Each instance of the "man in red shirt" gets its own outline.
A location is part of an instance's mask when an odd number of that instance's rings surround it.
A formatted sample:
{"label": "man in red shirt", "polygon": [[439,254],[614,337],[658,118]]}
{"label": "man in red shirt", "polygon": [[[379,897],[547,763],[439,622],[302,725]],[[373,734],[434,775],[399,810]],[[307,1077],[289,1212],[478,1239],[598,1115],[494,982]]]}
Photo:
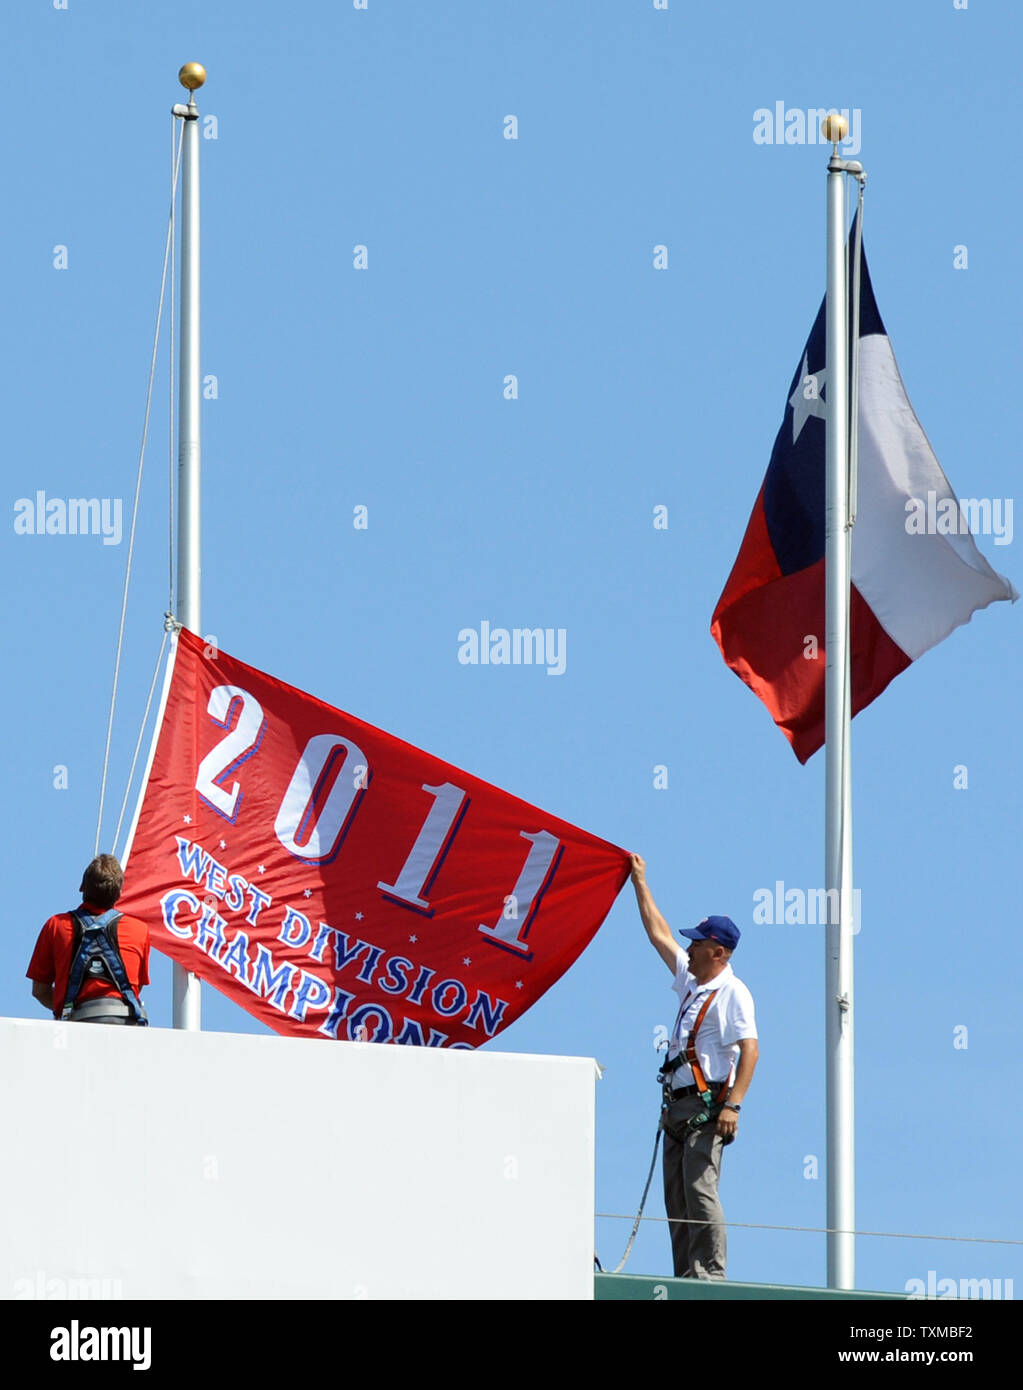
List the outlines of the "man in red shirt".
{"label": "man in red shirt", "polygon": [[[53,915],[41,929],[27,973],[34,997],[57,1018],[61,1018],[75,957],[75,938],[82,938],[81,925],[92,926],[90,919],[109,913],[121,894],[124,872],[115,856],[106,854],[97,856],[85,869],[80,888],[84,900],[78,910]],[[69,1017],[74,1021],[129,1025],[139,1022],[134,1006],[114,981],[110,970],[99,965],[85,972]],[[126,981],[137,1001],[142,987],[148,984],[149,934],[146,923],[124,914],[116,915],[116,954],[120,956]],[[87,920],[81,923],[83,913]]]}

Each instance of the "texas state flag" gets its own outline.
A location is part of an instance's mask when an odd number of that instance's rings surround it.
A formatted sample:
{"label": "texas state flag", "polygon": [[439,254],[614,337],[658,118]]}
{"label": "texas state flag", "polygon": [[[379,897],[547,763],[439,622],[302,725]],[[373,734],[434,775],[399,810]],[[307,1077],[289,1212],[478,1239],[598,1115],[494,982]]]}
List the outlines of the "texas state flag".
{"label": "texas state flag", "polygon": [[[864,256],[860,299],[858,505],[852,535],[851,640],[852,715],[871,703],[899,673],[978,610],[998,600],[1018,598],[1010,581],[993,571],[976,547],[968,521],[1000,511],[1004,503],[960,503],[941,469],[910,404],[873,293]],[[735,563],[714,612],[710,629],[727,663],[761,699],[803,763],[825,742],[825,522],[826,304],[822,303],[791,383],[782,424]]]}

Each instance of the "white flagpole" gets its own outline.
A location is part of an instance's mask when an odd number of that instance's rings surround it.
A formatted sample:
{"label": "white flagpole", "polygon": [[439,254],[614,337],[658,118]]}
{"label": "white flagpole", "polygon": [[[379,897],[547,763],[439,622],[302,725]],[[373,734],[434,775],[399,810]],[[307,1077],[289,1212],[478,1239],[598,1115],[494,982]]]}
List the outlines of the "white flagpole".
{"label": "white flagpole", "polygon": [[833,145],[827,179],[826,520],[826,797],[825,820],[827,898],[829,906],[826,939],[827,1170],[827,1286],[851,1290],[855,1284],[853,973],[853,923],[850,737],[850,598],[851,542],[849,526],[849,367],[848,300],[844,182],[850,164],[839,157],[838,142],[847,135],[848,124],[839,116],[829,116],[824,123],[824,135]]}
{"label": "white flagpole", "polygon": [[[189,92],[188,105],[175,104],[173,114],[185,121],[182,163],[181,266],[180,278],[180,360],[178,418],[178,538],[176,616],[180,623],[194,632],[201,632],[200,597],[201,576],[200,555],[200,362],[199,118],[194,92],[205,83],[206,71],[199,63],[186,63],[178,73],[179,81]],[[173,969],[173,1027],[197,1032],[201,1027],[201,988],[199,978],[175,962]]]}

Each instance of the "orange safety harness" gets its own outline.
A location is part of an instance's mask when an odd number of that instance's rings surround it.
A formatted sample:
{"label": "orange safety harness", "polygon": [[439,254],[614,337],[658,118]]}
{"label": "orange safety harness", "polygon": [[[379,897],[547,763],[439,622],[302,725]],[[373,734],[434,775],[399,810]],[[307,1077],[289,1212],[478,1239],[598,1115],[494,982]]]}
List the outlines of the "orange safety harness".
{"label": "orange safety harness", "polygon": [[[685,1047],[676,1057],[665,1063],[658,1075],[658,1079],[664,1087],[666,1101],[670,1099],[670,1076],[683,1065],[689,1065],[699,1095],[706,1105],[711,1104],[720,1105],[729,1092],[729,1082],[726,1078],[716,1099],[710,1096],[710,1086],[705,1077],[696,1052],[696,1039],[707,1012],[718,990],[716,989],[709,993],[700,1008],[693,1026],[688,1034]],[[681,1020],[689,1001],[689,995],[681,1004],[676,1027]]]}
{"label": "orange safety harness", "polygon": [[[697,1034],[712,1001],[718,991],[714,990],[709,994],[701,1007],[693,1027],[688,1036],[684,1056],[690,1067],[701,1098],[705,1097],[710,1089],[699,1062],[695,1046]],[[716,1103],[722,1102],[729,1092],[728,1078],[726,1078],[716,1099]]]}

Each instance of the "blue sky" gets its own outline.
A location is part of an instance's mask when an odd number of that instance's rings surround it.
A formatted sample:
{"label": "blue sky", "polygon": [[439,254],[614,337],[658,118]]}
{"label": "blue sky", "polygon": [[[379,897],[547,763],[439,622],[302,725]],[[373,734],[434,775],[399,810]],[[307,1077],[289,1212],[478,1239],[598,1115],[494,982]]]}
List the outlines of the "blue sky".
{"label": "blue sky", "polygon": [[[6,525],[0,550],[11,674],[3,686],[12,881],[0,976],[0,1014],[39,1016],[23,975],[42,920],[70,904],[92,849],[125,548],[97,537],[16,535],[15,501],[26,496],[132,498],[168,200],[170,113],[182,61],[207,65],[199,110],[216,118],[216,138],[203,139],[203,367],[219,393],[204,404],[204,627],[231,653],[646,858],[654,896],[675,928],[727,912],[745,933],[734,966],[756,996],[763,1056],[721,1184],[727,1219],[766,1226],[824,1225],[823,939],[814,926],[752,924],[756,889],[822,883],[823,758],[800,767],[763,708],[725,667],[707,630],[767,463],[798,357],[824,289],[824,148],[754,142],[757,109],[856,108],[868,181],[865,233],[874,287],[912,402],[958,494],[1012,499],[1018,474],[1020,289],[1015,260],[1021,196],[1005,162],[1014,137],[1022,16],[1012,4],[862,3],[843,16],[841,41],[819,4],[549,3],[264,3],[35,3],[7,16],[8,103],[18,120],[6,160]],[[997,604],[921,659],[853,724],[855,868],[863,909],[856,949],[857,1225],[864,1230],[1023,1239],[1018,1173],[1023,1123],[1015,1106],[1022,954],[1016,880],[1021,802],[1019,609]],[[673,1018],[670,976],[646,941],[628,886],[590,948],[555,988],[490,1047],[597,1057],[597,1211],[633,1214],[646,1172],[657,1113],[655,1034]],[[167,596],[167,357],[158,381],[111,768],[111,796],[119,803],[161,636]],[[893,1291],[926,1277],[1023,1279],[1020,1247],[860,1238],[858,1284]],[[457,632],[482,622],[566,629],[567,670],[460,665]],[[823,1236],[741,1228],[729,1237],[732,1278],[823,1283]],[[630,1272],[669,1272],[667,1228],[651,1221],[638,1237]],[[206,987],[204,1025],[243,1032],[260,1027]],[[595,1239],[605,1266],[618,1260],[630,1223],[598,1220]],[[170,1024],[170,965],[160,959],[148,1000],[155,1023]],[[1020,587],[1019,544],[979,546]]]}

